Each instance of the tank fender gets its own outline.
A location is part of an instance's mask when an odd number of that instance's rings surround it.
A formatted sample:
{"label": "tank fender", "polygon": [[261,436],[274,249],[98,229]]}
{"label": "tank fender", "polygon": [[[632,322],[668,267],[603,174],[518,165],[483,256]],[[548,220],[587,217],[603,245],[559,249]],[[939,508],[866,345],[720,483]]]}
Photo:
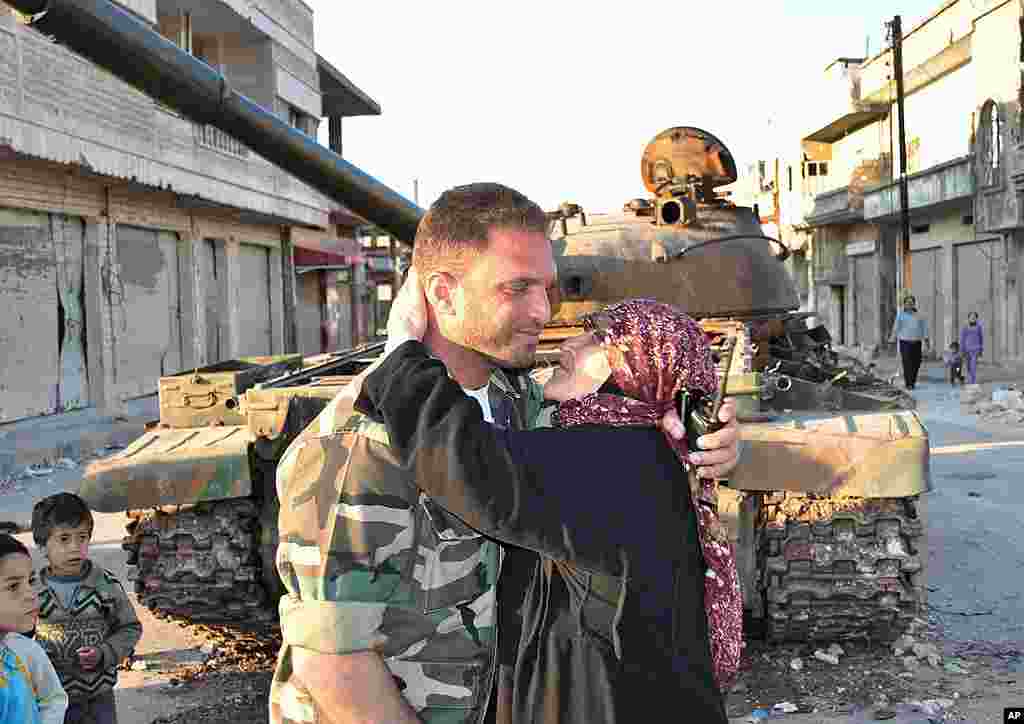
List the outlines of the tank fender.
{"label": "tank fender", "polygon": [[902,411],[840,416],[814,420],[795,420],[784,423],[758,423],[741,425],[741,432],[744,448],[740,463],[731,476],[730,484],[735,490],[766,492],[789,492],[835,497],[887,498],[913,497],[932,490],[928,432],[915,411]]}
{"label": "tank fender", "polygon": [[79,493],[92,509],[102,512],[119,512],[134,509],[146,509],[169,505],[179,505],[250,496],[253,491],[251,456],[251,438],[247,426],[216,427],[176,429],[157,427],[146,432],[123,451],[92,463],[86,468]]}

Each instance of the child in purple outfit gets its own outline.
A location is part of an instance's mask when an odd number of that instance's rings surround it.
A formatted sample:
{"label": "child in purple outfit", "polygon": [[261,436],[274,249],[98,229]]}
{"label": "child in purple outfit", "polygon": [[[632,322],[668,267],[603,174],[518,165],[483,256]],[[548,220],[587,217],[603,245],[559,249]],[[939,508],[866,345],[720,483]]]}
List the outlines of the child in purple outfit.
{"label": "child in purple outfit", "polygon": [[964,384],[963,366],[963,360],[958,342],[955,341],[950,344],[949,350],[943,355],[945,364],[948,370],[950,384],[955,386],[957,383]]}
{"label": "child in purple outfit", "polygon": [[984,342],[983,329],[976,312],[970,312],[968,316],[968,324],[960,330],[960,350],[966,366],[968,384],[976,384],[977,359],[983,354]]}

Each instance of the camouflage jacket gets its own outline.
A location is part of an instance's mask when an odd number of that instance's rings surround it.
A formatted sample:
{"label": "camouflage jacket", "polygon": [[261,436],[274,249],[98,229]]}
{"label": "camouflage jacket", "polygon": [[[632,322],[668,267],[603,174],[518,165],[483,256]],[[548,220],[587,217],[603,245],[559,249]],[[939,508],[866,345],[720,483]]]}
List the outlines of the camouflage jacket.
{"label": "camouflage jacket", "polygon": [[[354,389],[338,395],[292,443],[277,467],[277,488],[280,504],[277,568],[286,590],[279,607],[283,642],[271,690],[271,721],[286,724],[324,721],[311,696],[292,676],[291,649],[337,654],[374,650],[382,655],[406,699],[424,722],[479,722],[484,718],[495,675],[497,642],[496,587],[502,560],[501,545],[473,530],[420,492],[411,474],[399,465],[383,425],[353,412]],[[525,376],[517,387],[499,371],[491,379],[492,410],[510,409],[510,419],[495,421],[517,427],[531,426],[543,403],[540,388]]]}

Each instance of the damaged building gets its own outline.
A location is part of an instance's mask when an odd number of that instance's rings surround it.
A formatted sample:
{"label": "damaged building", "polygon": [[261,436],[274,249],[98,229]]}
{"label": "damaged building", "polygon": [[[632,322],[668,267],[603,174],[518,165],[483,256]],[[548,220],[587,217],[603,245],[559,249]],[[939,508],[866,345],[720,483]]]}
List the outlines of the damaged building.
{"label": "damaged building", "polygon": [[[986,329],[988,362],[1021,357],[1021,300],[1016,288],[1020,242],[1021,143],[1020,120],[1021,3],[1009,0],[947,0],[923,21],[903,28],[903,54],[907,172],[910,224],[910,247],[902,287],[915,295],[920,311],[930,323],[934,355],[955,339],[969,312],[976,311]],[[820,112],[807,125],[801,144],[803,172],[826,180],[803,221],[812,234],[811,306],[839,342],[873,348],[886,342],[896,313],[901,238],[897,119],[892,50],[888,48],[871,58],[843,58],[829,65],[817,96]]]}
{"label": "damaged building", "polygon": [[[0,289],[4,303],[0,310],[0,422],[91,406],[114,412],[128,399],[155,393],[158,377],[236,357],[318,352],[363,341],[373,333],[366,319],[378,292],[365,293],[369,255],[357,239],[362,220],[268,162],[223,131],[188,120],[29,28],[15,12],[0,2]],[[302,131],[316,138],[323,118],[329,119],[330,145],[340,155],[342,117],[380,114],[380,106],[314,51],[312,10],[299,0],[131,0],[121,5],[167,38],[221,72],[235,88]],[[327,320],[335,320],[333,336],[326,334]]]}

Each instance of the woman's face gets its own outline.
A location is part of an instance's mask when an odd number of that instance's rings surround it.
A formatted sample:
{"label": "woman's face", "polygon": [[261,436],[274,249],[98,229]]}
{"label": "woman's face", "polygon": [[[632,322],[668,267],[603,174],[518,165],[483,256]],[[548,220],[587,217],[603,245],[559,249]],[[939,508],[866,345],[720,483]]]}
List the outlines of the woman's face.
{"label": "woman's face", "polygon": [[605,352],[592,333],[588,332],[567,340],[562,344],[560,359],[544,389],[544,398],[562,402],[596,392],[611,374],[611,369]]}

